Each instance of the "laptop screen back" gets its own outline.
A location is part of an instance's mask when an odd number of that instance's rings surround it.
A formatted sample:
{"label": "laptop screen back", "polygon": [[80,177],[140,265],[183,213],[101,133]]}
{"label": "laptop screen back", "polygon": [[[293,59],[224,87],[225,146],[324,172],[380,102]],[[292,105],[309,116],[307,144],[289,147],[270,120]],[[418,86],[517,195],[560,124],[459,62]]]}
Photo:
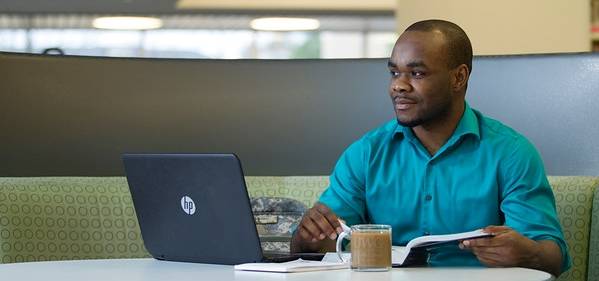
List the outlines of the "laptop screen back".
{"label": "laptop screen back", "polygon": [[123,159],[125,170],[145,245],[153,257],[166,260],[224,264],[238,264],[248,262],[256,262],[262,260],[262,252],[247,192],[240,162],[234,154],[124,154]]}

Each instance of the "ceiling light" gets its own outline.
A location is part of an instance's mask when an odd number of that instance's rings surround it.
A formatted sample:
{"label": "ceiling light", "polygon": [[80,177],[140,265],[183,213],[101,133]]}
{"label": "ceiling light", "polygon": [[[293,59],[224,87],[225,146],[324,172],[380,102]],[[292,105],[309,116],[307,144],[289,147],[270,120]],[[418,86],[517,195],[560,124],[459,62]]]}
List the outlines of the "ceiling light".
{"label": "ceiling light", "polygon": [[162,20],[157,18],[147,17],[101,17],[93,20],[93,27],[101,29],[131,30],[139,30],[156,29],[162,27]]}
{"label": "ceiling light", "polygon": [[252,20],[250,24],[254,30],[269,31],[290,31],[311,30],[315,30],[319,28],[320,24],[317,19],[305,18],[294,18],[274,17],[269,18],[260,18]]}

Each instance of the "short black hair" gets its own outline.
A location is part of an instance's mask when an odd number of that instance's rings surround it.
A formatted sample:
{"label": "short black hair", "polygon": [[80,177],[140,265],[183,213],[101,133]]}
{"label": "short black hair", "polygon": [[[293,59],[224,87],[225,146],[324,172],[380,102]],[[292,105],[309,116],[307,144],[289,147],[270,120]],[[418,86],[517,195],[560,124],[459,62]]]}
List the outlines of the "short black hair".
{"label": "short black hair", "polygon": [[456,24],[448,21],[436,19],[431,19],[417,22],[409,26],[405,31],[423,31],[425,32],[438,31],[445,35],[449,67],[454,68],[462,64],[466,64],[470,73],[472,70],[472,64],[473,52],[471,43],[467,35],[463,29]]}

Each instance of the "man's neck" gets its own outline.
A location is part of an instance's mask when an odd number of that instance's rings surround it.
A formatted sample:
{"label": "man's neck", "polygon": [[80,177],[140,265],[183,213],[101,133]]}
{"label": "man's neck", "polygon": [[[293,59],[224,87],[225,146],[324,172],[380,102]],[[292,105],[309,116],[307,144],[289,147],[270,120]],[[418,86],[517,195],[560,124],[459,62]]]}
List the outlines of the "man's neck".
{"label": "man's neck", "polygon": [[412,128],[413,132],[420,142],[427,150],[431,156],[436,154],[439,149],[444,145],[454,132],[463,115],[465,108],[464,102],[458,103],[457,108],[451,109],[446,117],[440,120],[426,124],[423,124]]}

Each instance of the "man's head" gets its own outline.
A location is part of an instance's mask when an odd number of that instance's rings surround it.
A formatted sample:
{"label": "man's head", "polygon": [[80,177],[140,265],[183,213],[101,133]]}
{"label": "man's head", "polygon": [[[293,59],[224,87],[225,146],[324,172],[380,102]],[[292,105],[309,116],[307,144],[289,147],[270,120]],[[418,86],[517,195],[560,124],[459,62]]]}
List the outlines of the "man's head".
{"label": "man's head", "polygon": [[472,64],[473,52],[470,40],[464,30],[454,23],[442,20],[425,20],[413,24],[406,28],[405,32],[412,31],[430,32],[437,31],[441,32],[446,38],[446,48],[448,61],[447,61],[449,68],[454,68],[461,64],[465,64],[471,74],[472,69]]}
{"label": "man's head", "polygon": [[390,94],[394,104],[398,122],[404,126],[413,127],[421,125],[433,125],[440,124],[457,115],[462,113],[467,83],[472,66],[472,48],[468,37],[460,27],[450,22],[439,20],[427,20],[412,24],[404,31],[395,44],[389,63],[389,69],[391,73]]}

